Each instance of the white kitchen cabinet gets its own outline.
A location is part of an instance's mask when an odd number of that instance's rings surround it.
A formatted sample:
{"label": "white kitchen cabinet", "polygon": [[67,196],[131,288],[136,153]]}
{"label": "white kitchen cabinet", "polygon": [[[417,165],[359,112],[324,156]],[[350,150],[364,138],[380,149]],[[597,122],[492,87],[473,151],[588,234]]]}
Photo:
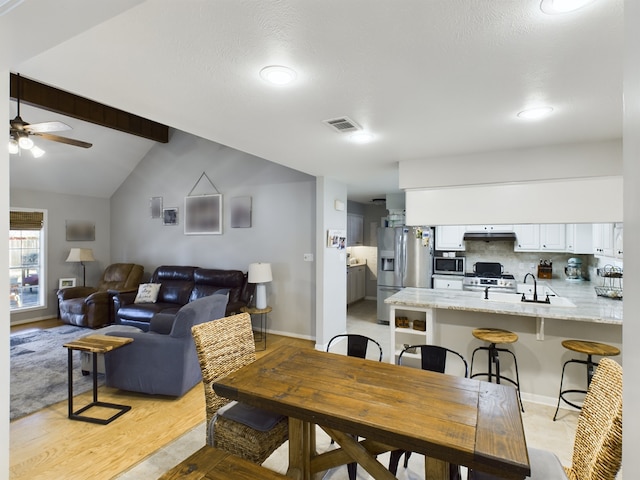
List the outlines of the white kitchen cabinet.
{"label": "white kitchen cabinet", "polygon": [[364,245],[364,220],[362,215],[356,214],[347,214],[347,246],[360,246]]}
{"label": "white kitchen cabinet", "polygon": [[452,276],[453,277],[442,278],[444,277],[433,278],[433,289],[439,289],[462,290],[463,288],[462,286],[463,282],[462,277],[458,277]]}
{"label": "white kitchen cabinet", "polygon": [[525,224],[523,225],[514,225],[514,231],[516,234],[516,242],[514,246],[514,251],[519,252],[537,252],[541,251],[554,252],[564,252],[566,249],[566,228],[564,224]]}
{"label": "white kitchen cabinet", "polygon": [[566,251],[566,228],[565,224],[540,224],[540,251],[562,252]]}
{"label": "white kitchen cabinet", "polygon": [[614,257],[614,223],[598,223],[593,225],[593,254],[597,256]]}
{"label": "white kitchen cabinet", "polygon": [[[433,322],[433,313],[430,309],[426,311],[419,308],[391,306],[390,313],[390,344],[393,354],[389,354],[389,362],[395,364],[400,353],[403,349],[405,345],[416,345],[433,343],[433,331],[429,329]],[[400,327],[396,327],[394,319],[398,317],[406,317],[409,321],[409,326],[405,328]],[[425,323],[425,331],[413,329],[415,320],[419,320]],[[420,354],[405,353],[402,358],[413,359],[420,359]]]}
{"label": "white kitchen cabinet", "polygon": [[435,248],[438,250],[463,251],[465,250],[465,245],[463,239],[464,234],[466,230],[466,226],[437,226],[435,229],[436,244]]}
{"label": "white kitchen cabinet", "polygon": [[473,232],[485,232],[489,233],[494,232],[514,232],[514,225],[466,225],[466,231]]}
{"label": "white kitchen cabinet", "polygon": [[347,304],[350,304],[365,297],[366,287],[365,278],[366,274],[364,265],[360,265],[358,266],[353,266],[348,268],[347,273]]}
{"label": "white kitchen cabinet", "polygon": [[589,254],[593,253],[593,244],[592,240],[593,236],[593,228],[591,224],[567,224],[565,233],[566,237],[566,251],[570,253],[581,254]]}
{"label": "white kitchen cabinet", "polygon": [[615,224],[614,229],[614,255],[616,258],[623,259],[623,224]]}
{"label": "white kitchen cabinet", "polygon": [[527,251],[540,251],[540,229],[538,224],[522,224],[514,226],[514,231],[516,235],[516,241],[514,247],[514,251],[522,252]]}

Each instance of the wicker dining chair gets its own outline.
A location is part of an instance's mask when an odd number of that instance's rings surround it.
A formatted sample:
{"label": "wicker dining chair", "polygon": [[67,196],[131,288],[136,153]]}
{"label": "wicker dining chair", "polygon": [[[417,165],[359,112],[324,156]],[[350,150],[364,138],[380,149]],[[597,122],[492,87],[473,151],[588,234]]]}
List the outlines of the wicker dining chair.
{"label": "wicker dining chair", "polygon": [[206,404],[207,432],[207,444],[221,449],[261,465],[272,453],[288,439],[288,418],[218,396],[212,386],[213,382],[255,361],[255,347],[250,315],[246,313],[241,313],[193,326],[192,332],[202,373]]}
{"label": "wicker dining chair", "polygon": [[[563,467],[556,456],[548,451],[530,448],[529,453],[531,472],[530,480],[554,480],[558,479],[581,480],[614,480],[621,466],[622,452],[622,367],[610,358],[601,359],[590,384],[579,415],[573,449],[572,462],[571,467]],[[491,475],[475,471],[468,477],[473,480],[493,480],[498,478]]]}

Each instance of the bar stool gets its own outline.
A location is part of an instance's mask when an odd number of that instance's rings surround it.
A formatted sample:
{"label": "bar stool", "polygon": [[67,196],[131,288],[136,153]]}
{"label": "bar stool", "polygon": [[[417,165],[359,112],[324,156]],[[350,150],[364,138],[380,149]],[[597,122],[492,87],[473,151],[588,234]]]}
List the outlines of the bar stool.
{"label": "bar stool", "polygon": [[[522,411],[524,413],[524,409],[520,393],[519,377],[517,361],[515,354],[511,351],[505,348],[498,348],[496,344],[502,344],[515,343],[518,339],[517,334],[507,330],[491,328],[479,328],[472,331],[473,336],[478,339],[490,343],[489,347],[485,346],[478,347],[473,351],[471,359],[470,378],[481,376],[487,376],[490,383],[494,377],[498,385],[503,380],[508,381],[516,387]],[[504,352],[510,354],[513,358],[516,376],[516,381],[501,374],[500,367],[499,352]],[[476,353],[481,350],[486,350],[488,353],[488,371],[480,373],[473,373],[474,358]],[[495,365],[495,374],[492,366]]]}
{"label": "bar stool", "polygon": [[557,406],[553,419],[555,422],[559,409],[561,400],[573,407],[580,410],[581,406],[570,401],[565,398],[565,394],[574,393],[586,394],[587,390],[571,389],[563,390],[563,383],[566,366],[571,363],[576,363],[586,365],[587,372],[587,389],[588,389],[598,363],[592,360],[592,355],[603,356],[615,356],[620,354],[620,350],[616,347],[606,344],[595,342],[571,339],[562,341],[562,346],[567,349],[576,352],[586,354],[587,360],[571,359],[565,362],[563,366],[561,378],[560,388]]}

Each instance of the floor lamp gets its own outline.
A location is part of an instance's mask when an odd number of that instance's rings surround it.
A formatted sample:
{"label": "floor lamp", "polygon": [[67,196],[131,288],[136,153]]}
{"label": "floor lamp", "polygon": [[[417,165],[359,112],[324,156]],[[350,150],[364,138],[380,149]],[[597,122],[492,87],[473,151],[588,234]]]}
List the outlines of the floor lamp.
{"label": "floor lamp", "polygon": [[255,307],[258,309],[264,309],[267,307],[266,292],[266,288],[265,283],[272,281],[271,265],[268,263],[253,263],[249,265],[248,278],[248,282],[256,284],[255,303]]}
{"label": "floor lamp", "polygon": [[95,261],[93,254],[92,249],[84,248],[71,248],[70,252],[65,262],[80,262],[83,268],[83,286],[86,286],[86,267],[84,262],[91,262]]}

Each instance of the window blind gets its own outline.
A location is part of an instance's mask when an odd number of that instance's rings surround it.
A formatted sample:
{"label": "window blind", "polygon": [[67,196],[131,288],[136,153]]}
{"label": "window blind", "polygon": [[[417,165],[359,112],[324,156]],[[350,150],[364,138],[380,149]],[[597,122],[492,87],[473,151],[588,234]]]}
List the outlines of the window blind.
{"label": "window blind", "polygon": [[10,211],[10,230],[41,230],[43,227],[43,212],[33,211]]}

